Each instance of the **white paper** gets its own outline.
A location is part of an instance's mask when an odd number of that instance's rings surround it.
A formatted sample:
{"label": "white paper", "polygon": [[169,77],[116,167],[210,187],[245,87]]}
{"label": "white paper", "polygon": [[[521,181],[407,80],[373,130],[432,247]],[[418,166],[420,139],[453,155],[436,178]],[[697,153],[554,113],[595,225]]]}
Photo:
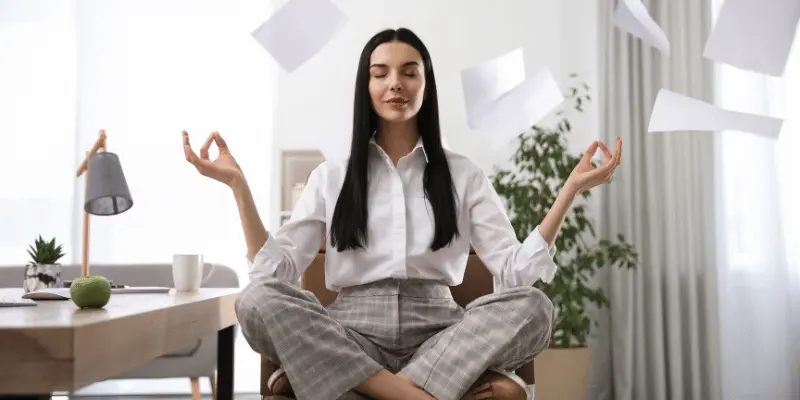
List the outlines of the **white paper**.
{"label": "white paper", "polygon": [[800,0],[726,0],[722,6],[714,26],[706,42],[703,57],[728,64],[741,69],[779,77],[783,75],[796,33],[800,14]]}
{"label": "white paper", "polygon": [[615,25],[624,31],[634,36],[639,38],[649,45],[657,49],[664,54],[670,56],[670,44],[666,35],[662,29],[652,18],[643,3],[639,0],[619,0],[614,17]]}
{"label": "white paper", "polygon": [[347,21],[346,16],[332,3],[328,0],[290,0],[257,29],[252,34],[259,44],[266,49],[287,72],[291,72],[304,63],[323,48],[344,25]]}
{"label": "white paper", "polygon": [[468,125],[470,129],[490,138],[493,149],[501,147],[520,134],[528,130],[556,107],[563,102],[564,97],[553,75],[546,67],[539,70],[533,77],[526,79],[523,54],[520,48],[499,57],[462,71],[462,83],[467,113]]}
{"label": "white paper", "polygon": [[564,101],[564,96],[549,69],[543,68],[535,75],[514,88],[487,108],[483,113],[476,127],[479,132],[492,139],[491,146],[496,149],[506,144],[520,134],[527,131],[556,108],[560,104]]}
{"label": "white paper", "polygon": [[745,132],[773,139],[779,136],[783,123],[782,119],[772,117],[726,110],[708,103],[667,90],[662,88],[656,98],[649,124],[648,132],[691,131],[723,131],[728,130]]}
{"label": "white paper", "polygon": [[518,48],[510,52],[470,68],[462,70],[461,75],[463,94],[466,105],[468,125],[471,129],[476,129],[478,123],[484,112],[501,97],[525,81],[525,68],[522,48]]}

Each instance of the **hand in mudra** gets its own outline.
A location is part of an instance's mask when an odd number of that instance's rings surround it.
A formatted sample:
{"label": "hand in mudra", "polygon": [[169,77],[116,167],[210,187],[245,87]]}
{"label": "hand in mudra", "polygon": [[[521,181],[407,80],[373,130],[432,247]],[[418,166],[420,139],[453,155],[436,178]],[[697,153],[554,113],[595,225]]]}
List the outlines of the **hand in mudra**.
{"label": "hand in mudra", "polygon": [[[620,165],[622,154],[622,142],[618,136],[615,141],[615,149],[613,154],[604,143],[597,141],[592,143],[583,155],[578,164],[571,173],[567,180],[567,185],[575,189],[578,194],[595,187],[601,184],[610,182],[616,169]],[[595,168],[592,164],[592,158],[599,147],[604,155],[604,162],[599,166]]]}
{"label": "hand in mudra", "polygon": [[[241,169],[235,160],[221,135],[216,131],[210,134],[200,150],[199,158],[192,149],[189,140],[188,132],[183,131],[183,145],[186,160],[192,164],[201,175],[217,180],[229,186],[237,179],[241,178],[242,174]],[[219,152],[218,157],[214,160],[209,160],[209,149],[212,143],[216,144]]]}

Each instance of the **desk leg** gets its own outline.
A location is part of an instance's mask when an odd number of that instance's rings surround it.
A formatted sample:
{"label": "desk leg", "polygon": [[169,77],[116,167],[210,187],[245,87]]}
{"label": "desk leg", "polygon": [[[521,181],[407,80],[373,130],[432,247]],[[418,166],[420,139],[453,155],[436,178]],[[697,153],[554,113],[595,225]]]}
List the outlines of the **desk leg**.
{"label": "desk leg", "polygon": [[217,374],[217,400],[234,400],[234,326],[230,326],[219,331],[218,334]]}

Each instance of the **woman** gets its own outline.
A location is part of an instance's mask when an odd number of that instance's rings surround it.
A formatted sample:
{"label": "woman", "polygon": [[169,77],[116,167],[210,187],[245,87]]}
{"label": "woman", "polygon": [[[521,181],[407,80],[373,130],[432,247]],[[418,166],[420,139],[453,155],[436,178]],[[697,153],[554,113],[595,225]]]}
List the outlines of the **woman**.
{"label": "woman", "polygon": [[[196,156],[184,131],[184,149],[187,160],[202,174],[227,184],[234,193],[247,243],[251,282],[243,289],[235,306],[244,336],[253,349],[283,367],[270,379],[274,392],[293,392],[298,399],[374,398],[379,399],[525,399],[527,389],[511,371],[528,362],[549,344],[553,307],[548,298],[531,285],[539,278],[549,282],[555,271],[553,243],[572,201],[582,192],[609,180],[620,161],[621,143],[618,138],[614,155],[601,143],[592,143],[540,226],[520,244],[490,182],[479,167],[464,156],[442,149],[436,87],[430,55],[418,36],[406,29],[382,31],[369,40],[361,54],[356,81],[352,143],[348,161],[326,161],[312,172],[288,222],[272,235],[265,230],[244,176],[220,134],[214,132]],[[495,278],[496,292],[478,299],[463,309],[453,301],[448,287],[461,283],[471,245]],[[299,289],[296,283],[326,239],[326,284],[340,295],[326,310],[311,293]],[[603,165],[595,169],[589,160],[599,146],[607,157]],[[213,141],[219,148],[219,158],[209,161],[208,150]]]}

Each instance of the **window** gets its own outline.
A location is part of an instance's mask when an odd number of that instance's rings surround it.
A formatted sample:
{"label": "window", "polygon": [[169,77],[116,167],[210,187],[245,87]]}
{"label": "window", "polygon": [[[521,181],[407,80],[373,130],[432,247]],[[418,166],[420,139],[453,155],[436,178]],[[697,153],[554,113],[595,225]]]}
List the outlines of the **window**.
{"label": "window", "polygon": [[[75,178],[75,170],[102,128],[108,132],[108,150],[119,155],[135,205],[123,215],[91,219],[90,263],[171,263],[172,253],[202,253],[207,261],[226,265],[238,271],[241,285],[248,283],[245,244],[233,196],[225,186],[201,176],[184,160],[180,131],[187,130],[197,151],[210,131],[219,130],[246,172],[264,221],[268,221],[271,195],[273,89],[277,71],[273,60],[249,34],[271,13],[272,2],[241,2],[183,1],[86,1],[74,2],[10,2],[25,20],[1,19],[0,30],[0,126],[6,150],[0,160],[0,170],[14,172],[2,175],[0,183],[0,265],[26,263],[26,248],[38,234],[55,238],[67,248],[65,263],[80,263],[83,180]],[[88,388],[83,394],[118,393],[187,393],[190,388],[188,378],[161,382],[108,381]],[[236,346],[236,392],[259,392],[260,356],[251,350],[239,331]]]}
{"label": "window", "polygon": [[[800,191],[792,151],[800,146],[800,62],[800,38],[796,40],[783,77],[779,78],[742,70],[722,63],[716,63],[718,105],[727,109],[785,118],[781,134],[777,141],[768,140],[748,133],[727,131],[720,134],[722,193],[724,212],[724,234],[727,238],[727,256],[731,270],[756,270],[777,261],[768,259],[776,243],[783,242],[788,260],[793,260],[793,265],[800,265],[800,258],[797,247],[789,244],[800,243],[800,211],[790,205],[800,203]],[[716,13],[722,5],[722,0],[714,0]],[[779,199],[777,208],[774,199]]]}

